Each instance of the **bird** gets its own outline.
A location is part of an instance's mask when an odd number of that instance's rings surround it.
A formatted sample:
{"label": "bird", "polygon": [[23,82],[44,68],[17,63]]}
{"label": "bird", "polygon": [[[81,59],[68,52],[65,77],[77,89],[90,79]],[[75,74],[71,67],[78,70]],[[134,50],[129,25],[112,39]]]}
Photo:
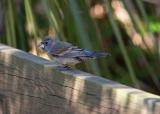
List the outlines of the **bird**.
{"label": "bird", "polygon": [[102,52],[93,51],[75,46],[70,43],[61,41],[56,39],[52,39],[50,36],[46,36],[42,41],[42,42],[39,43],[38,47],[42,50],[46,52],[47,52],[48,55],[52,58],[54,58],[54,60],[62,65],[72,67],[79,63],[89,59],[96,59],[102,57],[106,57],[104,56],[110,55],[110,53]]}

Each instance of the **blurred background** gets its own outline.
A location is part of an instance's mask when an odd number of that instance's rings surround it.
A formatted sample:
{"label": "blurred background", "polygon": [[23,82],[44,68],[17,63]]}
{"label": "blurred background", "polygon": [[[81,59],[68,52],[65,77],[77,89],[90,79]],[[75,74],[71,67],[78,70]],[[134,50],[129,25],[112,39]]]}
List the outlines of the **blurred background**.
{"label": "blurred background", "polygon": [[69,42],[80,47],[98,51],[105,51],[111,53],[110,57],[103,58],[96,60],[92,60],[79,64],[77,68],[90,73],[134,87],[150,92],[160,95],[160,25],[160,0],[0,0],[0,42],[36,55],[41,57],[48,58],[46,54],[37,49],[37,43],[41,41],[45,35],[53,36],[57,33],[59,35],[58,39],[60,40]]}

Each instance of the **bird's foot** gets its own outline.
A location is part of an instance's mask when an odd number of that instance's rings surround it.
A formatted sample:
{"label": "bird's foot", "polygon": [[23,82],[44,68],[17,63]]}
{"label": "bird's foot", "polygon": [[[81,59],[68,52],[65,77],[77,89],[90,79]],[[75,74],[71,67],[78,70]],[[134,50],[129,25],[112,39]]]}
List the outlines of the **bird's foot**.
{"label": "bird's foot", "polygon": [[69,66],[63,65],[61,66],[57,66],[57,69],[61,71],[69,70],[73,69]]}

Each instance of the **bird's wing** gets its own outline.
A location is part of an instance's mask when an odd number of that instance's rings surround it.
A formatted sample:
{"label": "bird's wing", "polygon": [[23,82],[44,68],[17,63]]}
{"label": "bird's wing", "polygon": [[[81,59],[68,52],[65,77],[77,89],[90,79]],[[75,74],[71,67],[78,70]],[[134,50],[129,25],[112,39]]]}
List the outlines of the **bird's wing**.
{"label": "bird's wing", "polygon": [[67,52],[63,54],[63,57],[72,57],[70,58],[79,57],[83,57],[92,56],[90,55],[94,52],[90,51],[89,51],[85,49],[75,48],[71,48],[70,51]]}
{"label": "bird's wing", "polygon": [[50,52],[49,53],[49,54],[54,55],[59,55],[63,53],[69,49],[69,48],[73,47],[72,44],[65,42],[63,42],[57,41],[55,45],[53,45]]}
{"label": "bird's wing", "polygon": [[63,57],[75,58],[79,59],[78,58],[83,60],[84,59],[95,58],[104,57],[108,55],[108,53],[102,52],[88,51],[90,50],[77,48],[72,48],[72,49],[64,54],[63,53]]}

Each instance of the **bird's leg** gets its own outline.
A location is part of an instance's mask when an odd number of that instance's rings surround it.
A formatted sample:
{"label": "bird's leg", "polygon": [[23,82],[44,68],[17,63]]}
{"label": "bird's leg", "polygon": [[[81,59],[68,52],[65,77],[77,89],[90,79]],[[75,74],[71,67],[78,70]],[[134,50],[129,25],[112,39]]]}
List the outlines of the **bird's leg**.
{"label": "bird's leg", "polygon": [[61,71],[66,70],[70,70],[72,68],[70,66],[63,64],[62,64],[56,60],[55,59],[51,61],[53,63],[57,69]]}
{"label": "bird's leg", "polygon": [[61,65],[56,67],[61,71],[67,70],[71,70],[72,68],[72,67],[65,65]]}

